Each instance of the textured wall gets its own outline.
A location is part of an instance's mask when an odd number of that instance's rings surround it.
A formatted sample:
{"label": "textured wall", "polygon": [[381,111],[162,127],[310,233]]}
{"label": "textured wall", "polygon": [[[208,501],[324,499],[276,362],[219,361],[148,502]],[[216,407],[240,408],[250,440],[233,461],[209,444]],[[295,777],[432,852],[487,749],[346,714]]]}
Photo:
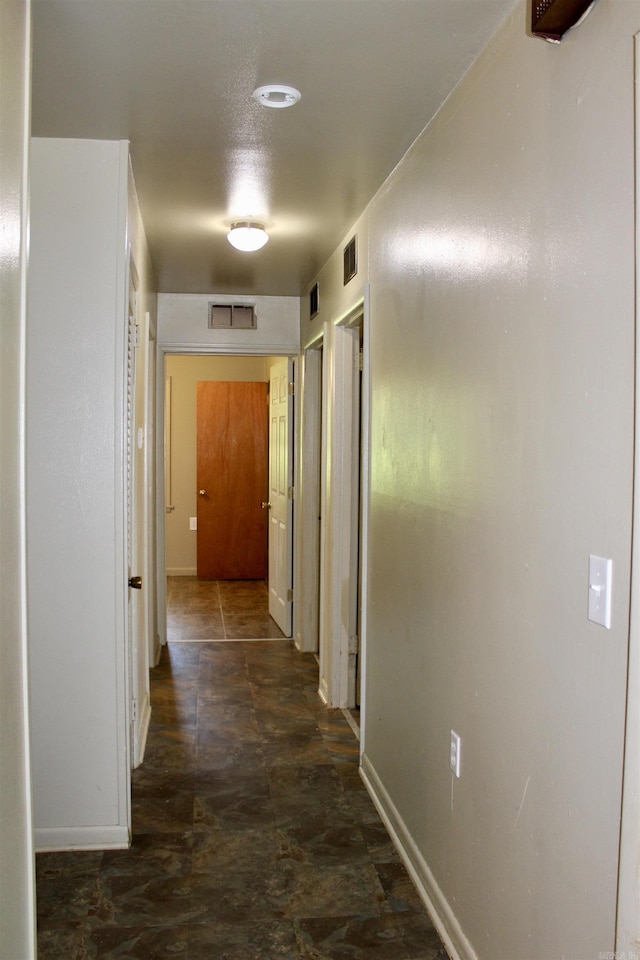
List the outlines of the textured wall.
{"label": "textured wall", "polygon": [[[414,844],[414,854],[482,960],[592,956],[613,949],[627,657],[633,446],[634,254],[633,195],[633,33],[640,28],[640,6],[616,1],[598,5],[584,25],[555,47],[526,37],[524,5],[520,5],[370,206],[372,441],[369,619],[366,705],[366,759]],[[610,632],[587,621],[587,565],[590,552],[614,558],[613,624]],[[451,727],[462,736],[462,778],[453,782],[447,760]]]}

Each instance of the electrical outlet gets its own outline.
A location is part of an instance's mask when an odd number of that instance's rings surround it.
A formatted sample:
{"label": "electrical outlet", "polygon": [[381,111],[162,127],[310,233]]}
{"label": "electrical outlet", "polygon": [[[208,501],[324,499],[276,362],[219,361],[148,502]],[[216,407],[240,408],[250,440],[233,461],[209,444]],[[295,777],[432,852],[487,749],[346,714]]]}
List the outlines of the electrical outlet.
{"label": "electrical outlet", "polygon": [[192,532],[197,530],[197,517],[190,517],[189,520],[189,524],[190,524],[189,528]]}
{"label": "electrical outlet", "polygon": [[458,779],[461,774],[461,738],[455,731],[451,730],[450,739],[450,766],[451,770]]}

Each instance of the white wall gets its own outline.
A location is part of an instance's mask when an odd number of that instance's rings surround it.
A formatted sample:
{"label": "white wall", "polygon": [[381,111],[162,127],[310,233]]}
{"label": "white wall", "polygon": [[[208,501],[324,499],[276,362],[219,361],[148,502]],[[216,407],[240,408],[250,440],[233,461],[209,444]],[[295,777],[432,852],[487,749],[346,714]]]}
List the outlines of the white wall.
{"label": "white wall", "polygon": [[[525,3],[521,3],[368,208],[372,414],[368,616],[363,769],[455,954],[486,960],[581,960],[614,950],[628,639],[634,422],[634,238],[633,33],[640,29],[640,8],[636,2],[602,0],[584,24],[556,47],[527,37]],[[587,565],[590,552],[614,558],[613,622],[609,631],[587,621]],[[453,781],[448,762],[450,729],[462,736],[462,777]]]}
{"label": "white wall", "polygon": [[31,203],[31,244],[28,340],[27,478],[28,590],[30,627],[34,789],[36,838],[39,847],[125,845],[128,839],[129,805],[124,633],[125,579],[123,476],[125,393],[124,372],[127,289],[126,272],[126,235],[128,158],[126,145],[114,141],[32,140]]}
{"label": "white wall", "polygon": [[[212,294],[208,295],[160,294],[158,300],[158,343],[168,352],[175,349],[197,353],[206,352],[266,355],[271,354],[294,354],[298,352],[299,340],[299,297],[235,297]],[[212,300],[222,303],[254,304],[256,308],[257,330],[208,330],[208,303]]]}
{"label": "white wall", "polygon": [[0,5],[0,216],[1,249],[0,254],[0,410],[0,592],[0,844],[3,865],[0,871],[0,956],[25,960],[35,957],[35,918],[33,849],[27,706],[27,662],[24,567],[23,449],[24,433],[24,347],[26,302],[24,283],[26,273],[27,201],[26,177],[29,123],[30,27],[30,5],[19,0],[8,0]]}

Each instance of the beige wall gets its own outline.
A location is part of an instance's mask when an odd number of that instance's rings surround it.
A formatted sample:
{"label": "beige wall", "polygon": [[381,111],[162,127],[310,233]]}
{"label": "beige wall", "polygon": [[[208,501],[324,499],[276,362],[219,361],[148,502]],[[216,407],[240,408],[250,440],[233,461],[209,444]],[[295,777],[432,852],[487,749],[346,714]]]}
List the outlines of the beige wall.
{"label": "beige wall", "polygon": [[0,314],[2,319],[0,361],[0,451],[0,613],[0,848],[3,856],[0,872],[0,957],[31,960],[35,955],[34,871],[27,712],[27,670],[26,625],[24,614],[24,531],[22,446],[24,439],[24,409],[23,405],[25,312],[24,279],[26,268],[26,164],[29,129],[30,5],[18,0],[3,0],[0,6],[0,225],[2,251],[0,257]]}
{"label": "beige wall", "polygon": [[[487,960],[585,960],[614,949],[628,637],[634,423],[634,245],[633,34],[640,29],[640,7],[635,0],[602,0],[584,24],[556,47],[527,37],[525,4],[521,3],[371,204],[367,216],[370,295],[372,413],[369,590],[363,768],[457,954]],[[588,554],[614,558],[613,618],[611,631],[587,621]],[[450,729],[462,736],[462,777],[454,781],[448,763]],[[342,305],[339,284],[330,292],[321,287],[321,302]],[[309,340],[303,311],[301,343]]]}
{"label": "beige wall", "polygon": [[197,533],[189,529],[189,518],[197,515],[196,458],[196,386],[198,381],[268,381],[270,359],[265,357],[170,356],[166,356],[166,377],[171,379],[171,505],[174,509],[166,514],[166,566],[168,575],[195,575],[197,563]]}

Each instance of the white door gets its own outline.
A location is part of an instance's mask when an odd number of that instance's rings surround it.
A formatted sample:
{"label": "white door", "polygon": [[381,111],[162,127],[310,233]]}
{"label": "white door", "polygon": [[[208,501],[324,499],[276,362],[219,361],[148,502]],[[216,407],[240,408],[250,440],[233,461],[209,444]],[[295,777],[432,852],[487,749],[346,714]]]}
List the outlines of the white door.
{"label": "white door", "polygon": [[271,366],[269,404],[270,408],[269,427],[269,534],[268,555],[269,613],[287,637],[291,636],[292,626],[292,603],[290,597],[292,574],[292,513],[293,501],[289,494],[292,489],[292,449],[291,436],[293,395],[288,388],[293,376],[293,362],[286,357]]}

